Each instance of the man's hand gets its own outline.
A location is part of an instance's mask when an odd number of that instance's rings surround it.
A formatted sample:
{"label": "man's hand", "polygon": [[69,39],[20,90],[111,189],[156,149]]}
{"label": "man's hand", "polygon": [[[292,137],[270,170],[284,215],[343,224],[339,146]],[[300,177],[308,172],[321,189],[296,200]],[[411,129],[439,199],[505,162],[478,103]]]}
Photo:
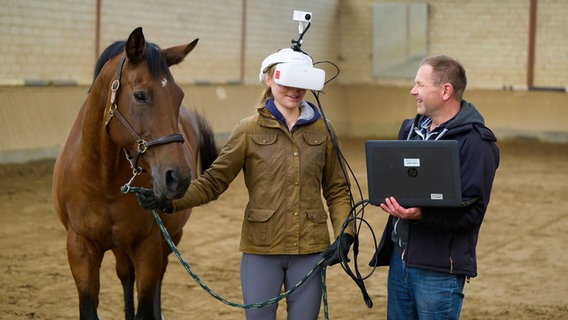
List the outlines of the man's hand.
{"label": "man's hand", "polygon": [[163,212],[168,213],[174,213],[174,207],[171,201],[167,200],[161,201],[156,197],[154,191],[151,189],[144,188],[140,188],[136,194],[139,203],[141,207],[148,210],[152,210],[157,209]]}
{"label": "man's hand", "polygon": [[422,217],[422,209],[418,207],[407,208],[401,207],[394,197],[385,198],[385,202],[380,204],[380,207],[386,212],[394,216],[402,219],[413,220],[420,220]]}

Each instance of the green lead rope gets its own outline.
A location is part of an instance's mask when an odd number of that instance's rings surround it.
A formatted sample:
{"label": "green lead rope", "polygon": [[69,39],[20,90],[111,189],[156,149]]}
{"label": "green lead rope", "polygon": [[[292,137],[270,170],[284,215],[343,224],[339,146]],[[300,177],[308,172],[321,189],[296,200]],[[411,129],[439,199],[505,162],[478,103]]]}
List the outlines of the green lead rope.
{"label": "green lead rope", "polygon": [[314,272],[320,269],[322,281],[322,289],[323,293],[322,297],[324,305],[324,311],[325,319],[329,320],[326,283],[326,267],[324,264],[326,258],[322,257],[310,271],[298,283],[288,290],[275,297],[262,302],[250,304],[243,304],[231,302],[220,296],[208,287],[193,271],[188,263],[184,260],[165,227],[159,215],[156,210],[152,210],[153,215],[165,239],[180,262],[184,267],[189,275],[207,292],[213,297],[227,305],[246,309],[260,308],[277,303],[291,294],[310,278]]}

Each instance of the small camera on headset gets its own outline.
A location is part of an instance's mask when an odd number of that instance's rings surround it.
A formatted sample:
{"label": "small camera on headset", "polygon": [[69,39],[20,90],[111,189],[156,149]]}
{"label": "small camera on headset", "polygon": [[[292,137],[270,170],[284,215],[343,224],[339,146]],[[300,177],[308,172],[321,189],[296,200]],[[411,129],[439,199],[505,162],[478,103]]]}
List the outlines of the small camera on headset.
{"label": "small camera on headset", "polygon": [[295,10],[294,11],[293,15],[293,19],[294,21],[307,22],[311,22],[312,17],[312,13],[310,12]]}

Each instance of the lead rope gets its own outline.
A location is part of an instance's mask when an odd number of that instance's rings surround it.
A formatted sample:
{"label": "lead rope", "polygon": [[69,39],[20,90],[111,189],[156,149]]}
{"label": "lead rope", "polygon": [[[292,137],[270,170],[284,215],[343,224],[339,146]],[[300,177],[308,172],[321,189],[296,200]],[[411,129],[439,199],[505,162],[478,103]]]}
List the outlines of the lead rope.
{"label": "lead rope", "polygon": [[170,236],[156,210],[152,210],[153,215],[164,237],[170,246],[172,250],[189,275],[207,292],[216,299],[230,306],[243,308],[244,309],[260,308],[277,303],[292,293],[308,280],[317,269],[320,269],[322,280],[322,289],[323,293],[322,297],[324,304],[324,309],[325,319],[328,320],[327,293],[325,282],[326,278],[326,267],[321,265],[325,260],[325,258],[320,259],[317,263],[306,275],[303,279],[299,281],[296,285],[285,292],[274,298],[272,298],[262,302],[250,304],[242,304],[231,302],[220,296],[211,289],[204,283],[201,280],[193,271],[188,263],[183,258]]}
{"label": "lead rope", "polygon": [[[322,298],[324,306],[324,315],[326,320],[329,320],[329,316],[327,299],[326,276],[326,267],[324,264],[326,258],[322,257],[306,275],[296,284],[291,288],[278,296],[259,303],[243,304],[232,302],[220,296],[207,286],[197,275],[183,258],[177,247],[171,238],[164,224],[156,210],[152,210],[152,214],[166,241],[176,256],[187,272],[193,279],[199,285],[214,298],[229,306],[247,309],[260,308],[277,303],[281,300],[287,297],[299,288],[303,284],[319,269],[321,274],[322,282]],[[121,193],[137,193],[141,188],[129,186],[132,180],[121,188]]]}

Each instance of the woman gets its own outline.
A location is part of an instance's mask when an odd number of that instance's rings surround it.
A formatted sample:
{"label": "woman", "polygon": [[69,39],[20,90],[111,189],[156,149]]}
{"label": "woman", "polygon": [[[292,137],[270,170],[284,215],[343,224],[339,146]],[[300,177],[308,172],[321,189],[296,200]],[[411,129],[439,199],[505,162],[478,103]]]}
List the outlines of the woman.
{"label": "woman", "polygon": [[[312,58],[304,54],[287,48],[266,57],[261,66],[260,79],[266,86],[261,98],[258,112],[240,121],[210,168],[201,176],[192,182],[185,196],[171,204],[156,204],[156,199],[144,193],[139,194],[140,203],[144,208],[185,209],[201,205],[219,198],[242,169],[250,200],[245,209],[240,248],[243,253],[241,264],[241,282],[244,302],[248,304],[261,302],[279,295],[282,285],[287,289],[293,286],[305,276],[322,257],[322,252],[328,249],[325,256],[333,255],[326,263],[332,265],[339,262],[339,255],[346,256],[353,239],[353,230],[349,229],[331,246],[322,194],[326,200],[335,236],[339,235],[351,208],[348,182],[342,172],[341,164],[323,119],[315,106],[304,99],[307,89],[277,84],[274,73],[277,64],[284,63],[313,68]],[[288,319],[317,319],[319,313],[322,291],[320,274],[316,272],[311,278],[287,298]],[[263,308],[245,310],[246,319],[276,319],[277,303]],[[336,249],[339,243],[342,255]]]}

